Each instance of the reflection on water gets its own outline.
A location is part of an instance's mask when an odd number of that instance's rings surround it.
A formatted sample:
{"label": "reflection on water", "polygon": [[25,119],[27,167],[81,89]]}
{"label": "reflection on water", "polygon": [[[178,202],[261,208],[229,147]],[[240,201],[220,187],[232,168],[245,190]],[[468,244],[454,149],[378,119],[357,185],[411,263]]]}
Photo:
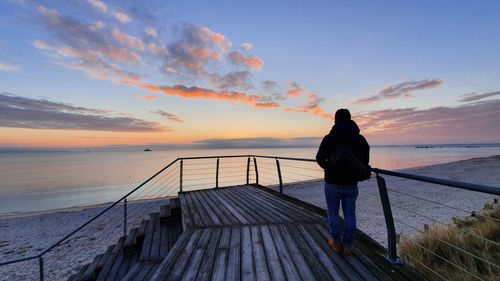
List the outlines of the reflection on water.
{"label": "reflection on water", "polygon": [[[63,152],[46,152],[0,153],[0,213],[36,211],[114,201],[172,161],[179,157],[219,155],[249,154],[306,158],[315,158],[316,148],[281,148],[277,149],[220,150],[182,150],[145,152],[139,151]],[[386,169],[400,169],[500,154],[500,147],[452,147],[418,148],[411,146],[395,146],[391,147],[371,147],[371,166]],[[196,189],[215,186],[216,159],[183,162],[183,179],[184,190]],[[220,159],[219,172],[219,187],[246,183],[247,158],[242,158]],[[281,160],[282,176],[284,183],[321,177],[321,171],[315,163],[289,161]],[[278,184],[278,178],[275,159],[258,159],[259,181],[265,184]],[[178,164],[171,172],[161,179],[166,186],[179,187]],[[256,175],[252,162],[250,169],[250,182],[255,181]]]}

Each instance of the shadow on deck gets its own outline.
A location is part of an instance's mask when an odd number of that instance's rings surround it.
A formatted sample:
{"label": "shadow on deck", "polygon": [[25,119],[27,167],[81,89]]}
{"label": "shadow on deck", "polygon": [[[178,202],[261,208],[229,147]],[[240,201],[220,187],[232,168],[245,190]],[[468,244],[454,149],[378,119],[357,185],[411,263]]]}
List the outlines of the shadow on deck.
{"label": "shadow on deck", "polygon": [[[101,275],[105,270],[96,271],[93,280],[271,280],[424,280],[419,274],[406,265],[393,266],[383,256],[385,250],[372,239],[358,231],[352,257],[335,254],[326,243],[329,234],[324,210],[257,185],[246,185],[222,188],[201,190],[179,193],[179,201],[170,201],[174,205],[180,203],[180,215],[177,208],[171,208],[174,212],[162,210],[164,219],[170,220],[170,226],[163,226],[157,215],[152,214],[152,220],[157,223],[145,223],[144,232],[138,253],[121,255],[122,260],[134,255],[134,261],[128,261],[126,270],[116,266],[118,274],[109,274],[113,269],[114,262],[109,261],[107,276]],[[117,245],[126,243],[127,238],[123,237]],[[184,231],[179,234],[180,222]],[[74,280],[85,280],[74,276]]]}

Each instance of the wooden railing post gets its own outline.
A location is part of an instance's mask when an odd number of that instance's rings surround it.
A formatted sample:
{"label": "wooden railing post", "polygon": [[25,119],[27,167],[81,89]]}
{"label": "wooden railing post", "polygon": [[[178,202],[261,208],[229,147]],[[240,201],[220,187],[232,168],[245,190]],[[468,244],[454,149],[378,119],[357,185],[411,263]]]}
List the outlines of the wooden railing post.
{"label": "wooden railing post", "polygon": [[257,161],[255,157],[253,157],[254,167],[255,168],[256,182],[257,186],[259,183],[259,175],[258,170]]}
{"label": "wooden railing post", "polygon": [[218,158],[217,157],[216,168],[216,188],[220,187],[219,186],[219,163],[220,159]]}
{"label": "wooden railing post", "polygon": [[181,193],[183,190],[183,161],[181,158],[180,165],[180,189],[179,187]]}
{"label": "wooden railing post", "polygon": [[395,229],[392,212],[388,195],[387,190],[385,179],[383,178],[377,173],[376,175],[378,187],[384,214],[386,224],[388,239],[388,254],[386,258],[393,264],[401,264],[402,262],[397,256],[397,241]]}
{"label": "wooden railing post", "polygon": [[280,194],[283,194],[283,184],[281,171],[280,164],[278,158],[276,158],[276,164],[277,170],[279,181],[279,190]]}
{"label": "wooden railing post", "polygon": [[247,186],[249,184],[250,170],[250,157],[248,157],[247,160],[247,167],[246,178],[246,182]]}

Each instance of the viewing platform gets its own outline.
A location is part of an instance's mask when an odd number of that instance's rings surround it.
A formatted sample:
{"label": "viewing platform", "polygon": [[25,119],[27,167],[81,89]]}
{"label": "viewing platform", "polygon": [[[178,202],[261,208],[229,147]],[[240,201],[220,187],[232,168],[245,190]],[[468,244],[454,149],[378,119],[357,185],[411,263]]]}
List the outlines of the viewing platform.
{"label": "viewing platform", "polygon": [[[326,243],[330,237],[325,209],[311,201],[324,201],[323,189],[318,187],[323,172],[312,159],[249,155],[178,158],[116,201],[95,208],[81,225],[37,254],[0,263],[0,281],[3,273],[14,277],[9,280],[68,280],[72,281],[137,280],[407,280],[449,279],[433,269],[413,252],[408,252],[408,243],[438,256],[442,261],[480,280],[484,276],[496,276],[500,267],[494,259],[437,237],[428,225],[423,231],[407,222],[400,214],[393,216],[392,207],[405,208],[395,195],[403,194],[412,199],[405,204],[413,204],[416,199],[469,214],[467,210],[438,202],[431,198],[425,198],[425,193],[413,195],[406,189],[401,191],[388,187],[383,175],[447,187],[456,193],[464,191],[486,198],[500,195],[500,187],[468,183],[373,168],[375,186],[369,198],[379,204],[370,215],[374,217],[359,223],[375,223],[378,227],[386,230],[384,239],[375,238],[357,229],[352,255],[347,256],[336,253]],[[486,271],[472,274],[451,259],[467,257]],[[444,255],[418,244],[423,236],[454,252]],[[472,212],[472,216],[492,225],[500,221],[488,213]],[[473,233],[467,233],[475,242],[496,245],[495,237],[486,237]],[[395,221],[416,229],[415,235],[407,235],[400,242],[401,225],[395,225]],[[295,185],[301,185],[302,193],[294,192]],[[409,208],[412,214],[430,218]],[[449,225],[447,230],[464,231]],[[383,220],[375,221],[377,211]],[[391,203],[388,190],[393,198],[398,203]]]}
{"label": "viewing platform", "polygon": [[344,256],[333,252],[327,245],[329,233],[325,217],[304,204],[300,205],[257,185],[245,185],[180,193],[179,197],[181,205],[182,219],[185,231],[169,254],[165,258],[153,276],[152,280],[311,280],[417,280],[404,275],[412,273],[399,271],[386,272],[371,258],[354,247],[353,256]]}

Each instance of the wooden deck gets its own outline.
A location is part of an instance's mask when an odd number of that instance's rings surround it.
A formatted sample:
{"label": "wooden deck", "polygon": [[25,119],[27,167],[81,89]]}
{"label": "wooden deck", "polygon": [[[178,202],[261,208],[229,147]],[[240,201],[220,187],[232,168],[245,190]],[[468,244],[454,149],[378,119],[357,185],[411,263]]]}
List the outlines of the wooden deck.
{"label": "wooden deck", "polygon": [[172,249],[163,260],[153,275],[151,280],[329,280],[402,280],[400,274],[388,274],[358,249],[354,249],[353,256],[346,257],[333,252],[326,243],[329,233],[324,216],[269,192],[260,187],[248,185],[179,193],[184,232]]}

